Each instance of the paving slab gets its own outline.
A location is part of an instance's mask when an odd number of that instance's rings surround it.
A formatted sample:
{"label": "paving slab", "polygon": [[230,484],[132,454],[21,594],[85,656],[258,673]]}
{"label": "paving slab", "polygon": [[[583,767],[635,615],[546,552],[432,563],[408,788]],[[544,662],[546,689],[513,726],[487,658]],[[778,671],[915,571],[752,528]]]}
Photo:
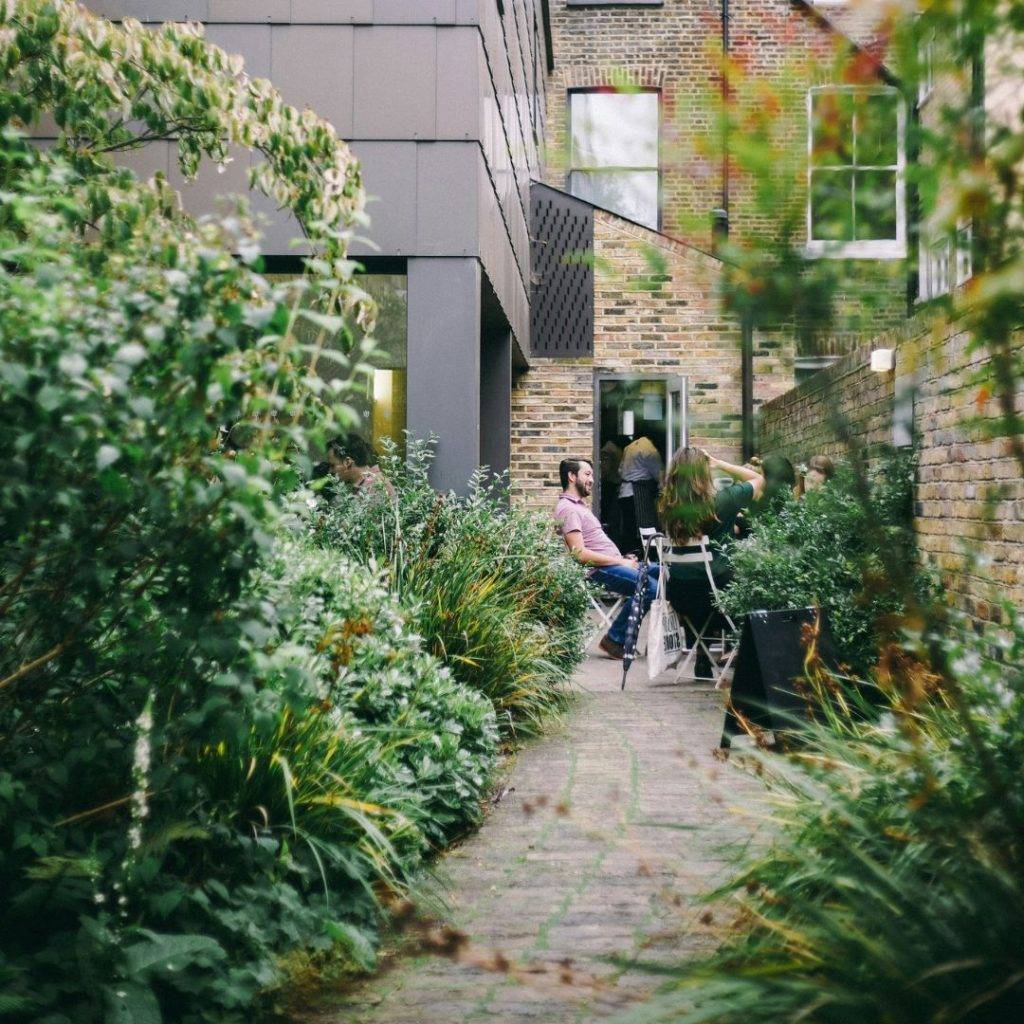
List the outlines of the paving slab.
{"label": "paving slab", "polygon": [[643,965],[679,962],[709,951],[716,939],[700,918],[706,911],[698,897],[728,876],[730,855],[751,836],[760,790],[755,779],[714,754],[723,723],[723,695],[696,681],[649,683],[644,661],[634,663],[625,692],[620,691],[621,665],[601,657],[588,657],[573,677],[579,698],[560,723],[511,759],[502,786],[508,788],[480,830],[436,864],[433,897],[442,918],[468,938],[458,958],[398,954],[383,972],[342,992],[330,993],[324,1008],[304,1019],[315,1024],[445,1024],[484,1021],[500,1024],[577,1024],[610,1018],[653,992],[661,979]]}

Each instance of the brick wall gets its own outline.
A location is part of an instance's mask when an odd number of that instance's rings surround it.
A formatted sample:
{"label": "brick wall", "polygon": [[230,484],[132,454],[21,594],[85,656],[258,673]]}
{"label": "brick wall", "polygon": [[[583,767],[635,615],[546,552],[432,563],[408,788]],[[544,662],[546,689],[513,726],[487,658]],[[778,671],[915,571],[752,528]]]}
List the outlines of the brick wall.
{"label": "brick wall", "polygon": [[[546,182],[563,189],[567,182],[567,95],[570,90],[600,87],[655,88],[661,90],[661,228],[666,234],[710,249],[711,211],[722,205],[722,168],[716,122],[720,94],[721,8],[720,0],[666,0],[661,6],[568,6],[565,0],[550,0],[554,64],[547,90]],[[807,149],[806,88],[820,79],[840,39],[803,5],[786,0],[730,0],[730,55],[750,83],[744,92],[752,113],[781,99],[775,133],[788,157],[778,171],[802,181]],[[835,329],[817,341],[806,354],[845,353],[860,338],[894,327],[905,317],[905,261],[856,260],[844,262]],[[771,231],[781,210],[764,210],[755,199],[756,183],[733,166],[730,173],[729,200],[731,234],[735,239]],[[799,223],[805,199],[799,183],[791,195]]]}
{"label": "brick wall", "polygon": [[[931,326],[919,320],[910,322],[902,332],[877,339],[876,347],[896,346],[896,374],[872,373],[868,365],[870,346],[858,350],[797,388],[764,405],[760,412],[761,451],[781,451],[796,462],[818,452],[842,459],[846,448],[839,438],[839,421],[868,448],[891,442],[896,387],[914,387],[914,423],[922,438],[916,508],[916,525],[922,554],[949,575],[950,585],[960,604],[981,620],[993,617],[992,598],[1008,597],[1019,604],[1024,600],[1024,483],[1017,463],[1010,457],[1005,439],[987,439],[983,423],[996,412],[973,379],[986,360],[983,352],[967,353],[968,337],[959,322]],[[982,557],[982,565],[970,565],[964,556],[967,551]]]}
{"label": "brick wall", "polygon": [[[737,323],[723,313],[718,292],[722,263],[708,254],[598,210],[595,216],[595,325],[593,358],[576,360],[533,359],[531,368],[515,380],[512,397],[512,449],[511,480],[516,502],[538,508],[550,508],[558,492],[557,465],[567,454],[594,458],[594,374],[682,374],[689,378],[689,439],[722,457],[736,458],[741,442],[740,330]],[[781,335],[755,338],[755,371],[758,381],[757,400],[766,400],[784,391],[792,381],[792,347]]]}

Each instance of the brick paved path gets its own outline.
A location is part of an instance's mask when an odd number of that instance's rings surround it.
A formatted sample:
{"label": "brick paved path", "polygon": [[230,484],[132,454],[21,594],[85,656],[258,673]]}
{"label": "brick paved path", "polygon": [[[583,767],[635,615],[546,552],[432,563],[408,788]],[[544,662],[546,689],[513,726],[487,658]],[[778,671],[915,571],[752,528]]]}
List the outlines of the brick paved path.
{"label": "brick paved path", "polygon": [[625,694],[619,691],[620,666],[605,659],[590,658],[576,675],[583,696],[560,727],[518,753],[503,785],[515,788],[501,799],[479,832],[446,856],[437,867],[438,898],[447,906],[442,915],[470,938],[459,961],[421,954],[403,956],[378,976],[332,1000],[331,1008],[309,1018],[320,1024],[442,1024],[488,1020],[499,1024],[583,1022],[605,1018],[652,991],[660,979],[640,969],[609,964],[609,954],[673,963],[708,948],[713,941],[693,897],[724,877],[728,852],[749,835],[752,823],[740,810],[757,798],[753,780],[711,756],[723,724],[720,697],[704,684],[648,683],[643,661],[633,666]]}

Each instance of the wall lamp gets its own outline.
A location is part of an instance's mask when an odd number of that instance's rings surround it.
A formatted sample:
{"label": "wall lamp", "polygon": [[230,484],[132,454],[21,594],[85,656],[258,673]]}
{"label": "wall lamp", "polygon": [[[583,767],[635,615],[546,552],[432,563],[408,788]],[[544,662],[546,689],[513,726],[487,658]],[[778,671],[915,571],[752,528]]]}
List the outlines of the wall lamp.
{"label": "wall lamp", "polygon": [[889,348],[872,349],[870,356],[870,369],[875,372],[883,373],[893,371],[895,363],[895,349]]}

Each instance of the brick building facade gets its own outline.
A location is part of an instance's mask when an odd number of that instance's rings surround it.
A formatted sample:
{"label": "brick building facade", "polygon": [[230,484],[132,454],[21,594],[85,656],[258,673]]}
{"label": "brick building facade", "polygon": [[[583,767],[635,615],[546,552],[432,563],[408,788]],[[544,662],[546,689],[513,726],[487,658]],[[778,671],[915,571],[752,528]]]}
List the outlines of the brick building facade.
{"label": "brick building facade", "polygon": [[[573,92],[604,89],[653,90],[659,95],[660,218],[657,225],[665,234],[711,250],[713,211],[726,209],[731,238],[739,240],[773,232],[781,211],[760,206],[754,196],[755,183],[734,158],[727,168],[722,158],[730,143],[720,135],[723,44],[732,70],[734,98],[745,114],[765,106],[773,106],[773,134],[789,162],[781,171],[798,179],[790,197],[800,217],[808,200],[803,182],[808,150],[808,90],[834,81],[835,59],[871,36],[869,29],[849,20],[827,20],[813,4],[781,0],[664,0],[659,4],[590,6],[573,0],[550,0],[554,65],[547,87],[545,181],[572,191],[569,178],[573,161],[568,100]],[[845,259],[840,271],[844,283],[835,327],[807,356],[841,354],[866,335],[894,327],[905,318],[907,309],[907,262],[903,259]],[[875,76],[882,86],[888,80],[880,65]]]}
{"label": "brick building facade", "polygon": [[[558,460],[568,451],[596,459],[605,428],[596,421],[601,376],[685,376],[688,390],[688,436],[721,455],[734,458],[742,454],[744,397],[747,411],[792,387],[798,363],[809,370],[850,350],[865,336],[901,323],[906,311],[906,262],[903,258],[845,259],[836,265],[844,281],[835,328],[809,352],[796,331],[754,335],[744,379],[741,354],[742,327],[722,313],[723,264],[714,256],[713,211],[727,209],[730,238],[741,240],[772,230],[771,215],[755,202],[753,181],[722,161],[719,124],[724,42],[750,105],[780,99],[775,129],[791,162],[787,174],[807,175],[809,89],[825,81],[835,47],[853,44],[809,5],[788,0],[669,0],[647,4],[585,3],[581,0],[549,0],[552,66],[546,85],[544,182],[594,202],[593,353],[553,358],[534,352],[529,365],[517,374],[512,391],[510,475],[515,498],[535,506],[551,504]],[[614,126],[624,138],[581,144],[577,122],[582,98],[594,93],[657,97],[656,141],[642,139],[627,117]],[[594,180],[604,169],[587,149],[602,145],[614,154],[610,176],[650,176],[656,162],[657,202],[635,213],[610,189],[603,193]],[[801,178],[794,187],[791,200],[803,211],[809,199]],[[647,286],[652,263],[662,265],[664,279],[655,290]]]}
{"label": "brick building facade", "polygon": [[[517,504],[549,510],[558,492],[557,465],[566,453],[596,459],[595,386],[600,375],[682,375],[688,383],[688,435],[691,443],[702,445],[721,457],[735,459],[740,455],[741,376],[740,371],[741,326],[723,312],[718,292],[723,265],[713,255],[598,209],[594,221],[594,327],[592,356],[572,359],[533,358],[530,368],[515,379],[512,397],[512,486]],[[759,404],[784,392],[792,382],[793,343],[781,337],[754,338],[755,402]]]}
{"label": "brick building facade", "polygon": [[[975,376],[988,356],[982,348],[968,352],[968,334],[959,320],[935,321],[920,317],[893,334],[877,339],[796,388],[762,406],[760,432],[763,452],[780,451],[796,461],[820,453],[844,460],[848,444],[839,437],[840,428],[869,452],[892,442],[900,420],[905,427],[912,419],[921,447],[914,521],[921,553],[946,574],[951,595],[979,620],[997,617],[994,601],[1006,598],[1019,605],[1024,601],[1024,479],[1005,439],[988,437],[983,422],[995,414],[994,399],[984,400]],[[872,372],[869,363],[871,347],[895,346],[895,372]],[[1024,382],[1017,401],[1024,400]]]}

